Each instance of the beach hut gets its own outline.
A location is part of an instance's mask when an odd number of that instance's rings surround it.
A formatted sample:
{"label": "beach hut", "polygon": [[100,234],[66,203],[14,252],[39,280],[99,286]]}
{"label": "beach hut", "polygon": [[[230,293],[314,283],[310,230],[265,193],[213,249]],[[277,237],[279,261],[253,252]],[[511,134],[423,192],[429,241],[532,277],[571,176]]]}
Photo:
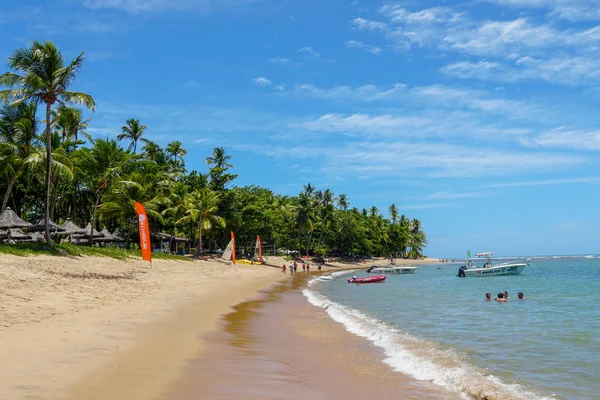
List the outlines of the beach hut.
{"label": "beach hut", "polygon": [[24,232],[19,228],[15,228],[13,229],[9,229],[8,233],[9,237],[9,239],[11,239],[17,242],[21,242],[30,240],[32,237],[28,234]]}
{"label": "beach hut", "polygon": [[28,228],[33,225],[28,222],[23,220],[8,206],[0,215],[0,229],[6,230],[6,239],[10,241],[19,237],[26,236],[24,237],[29,238],[25,233],[17,231],[14,236],[12,230],[22,228]]}
{"label": "beach hut", "polygon": [[[31,226],[29,229],[30,232],[40,232],[45,231],[45,223],[44,219],[40,219],[37,223],[37,224]],[[65,228],[60,226],[50,219],[48,224],[50,232],[63,232],[67,229]]]}
{"label": "beach hut", "polygon": [[115,239],[115,241],[120,242],[124,242],[126,241],[125,238],[123,238],[119,230],[119,228],[112,233],[112,235]]}
{"label": "beach hut", "polygon": [[0,229],[5,229],[9,230],[15,228],[28,228],[32,226],[32,224],[23,220],[8,206],[0,215]]}
{"label": "beach hut", "polygon": [[106,227],[99,232],[103,235],[100,237],[95,238],[92,240],[99,242],[115,242],[119,240],[111,234]]}
{"label": "beach hut", "polygon": [[94,236],[92,237],[95,238],[99,238],[103,236],[104,236],[101,232],[96,230],[97,229],[93,229],[91,223],[88,223],[84,229],[85,230],[85,234],[84,236],[89,238],[90,235]]}
{"label": "beach hut", "polygon": [[62,226],[65,230],[61,232],[61,234],[68,235],[78,235],[85,234],[86,230],[77,226],[69,217]]}

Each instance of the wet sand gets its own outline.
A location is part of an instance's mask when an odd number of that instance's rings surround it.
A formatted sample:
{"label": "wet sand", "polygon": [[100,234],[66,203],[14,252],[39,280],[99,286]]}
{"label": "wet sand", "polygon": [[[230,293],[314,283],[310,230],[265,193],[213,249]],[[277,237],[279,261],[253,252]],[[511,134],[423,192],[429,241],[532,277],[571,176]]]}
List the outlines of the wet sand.
{"label": "wet sand", "polygon": [[394,371],[382,361],[384,357],[382,351],[363,339],[350,334],[339,324],[330,319],[324,311],[309,304],[300,292],[306,281],[304,273],[299,275],[263,293],[259,299],[242,303],[222,319],[219,329],[204,336],[205,350],[189,363],[181,379],[174,382],[162,398],[170,400],[207,399],[215,400],[236,399],[254,400],[263,399],[357,399],[456,399],[455,395],[446,392],[428,382],[420,382]]}

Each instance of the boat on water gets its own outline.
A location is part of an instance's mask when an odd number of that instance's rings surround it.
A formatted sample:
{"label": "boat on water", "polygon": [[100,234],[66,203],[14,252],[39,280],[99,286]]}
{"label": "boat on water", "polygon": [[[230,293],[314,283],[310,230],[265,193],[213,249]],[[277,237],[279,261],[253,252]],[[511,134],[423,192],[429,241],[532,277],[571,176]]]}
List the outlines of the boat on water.
{"label": "boat on water", "polygon": [[479,266],[475,266],[471,257],[470,250],[467,253],[467,264],[460,267],[458,273],[457,277],[476,277],[495,276],[518,275],[522,273],[525,267],[529,265],[528,262],[510,262],[493,265],[491,258],[494,254],[493,252],[476,253],[476,257],[485,259],[483,265]]}
{"label": "boat on water", "polygon": [[365,271],[368,273],[385,274],[413,274],[420,269],[419,267],[407,265],[402,266],[398,266],[394,264],[390,264],[387,266],[382,267],[373,265]]}
{"label": "boat on water", "polygon": [[348,284],[349,283],[372,283],[383,282],[387,279],[385,275],[374,275],[376,276],[358,277],[354,276],[352,277],[347,279]]}

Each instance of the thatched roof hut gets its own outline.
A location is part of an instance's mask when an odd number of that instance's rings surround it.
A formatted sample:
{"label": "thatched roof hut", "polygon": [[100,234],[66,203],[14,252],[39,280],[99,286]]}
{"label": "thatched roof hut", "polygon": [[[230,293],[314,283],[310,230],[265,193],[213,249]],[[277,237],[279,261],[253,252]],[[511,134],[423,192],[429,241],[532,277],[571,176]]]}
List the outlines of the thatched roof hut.
{"label": "thatched roof hut", "polygon": [[[31,232],[38,232],[45,231],[45,222],[43,218],[42,218],[34,225],[29,228],[30,233]],[[48,224],[50,232],[62,232],[66,231],[66,228],[60,226],[50,219]]]}
{"label": "thatched roof hut", "polygon": [[25,228],[32,226],[32,224],[28,222],[23,220],[8,206],[0,215],[0,229]]}
{"label": "thatched roof hut", "polygon": [[85,234],[86,230],[77,226],[71,219],[67,219],[63,224],[62,227],[66,230],[60,233],[68,235],[76,235]]}

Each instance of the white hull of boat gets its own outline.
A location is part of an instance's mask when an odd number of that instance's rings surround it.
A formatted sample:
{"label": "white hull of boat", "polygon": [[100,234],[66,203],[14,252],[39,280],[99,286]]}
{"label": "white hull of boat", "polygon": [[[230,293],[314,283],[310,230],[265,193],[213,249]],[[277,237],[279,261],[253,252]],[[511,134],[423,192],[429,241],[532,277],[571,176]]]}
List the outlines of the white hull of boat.
{"label": "white hull of boat", "polygon": [[518,275],[522,273],[525,268],[528,264],[522,263],[513,263],[511,264],[502,264],[491,267],[485,268],[472,268],[464,270],[464,277],[478,277],[495,276]]}
{"label": "white hull of boat", "polygon": [[405,267],[397,266],[395,267],[376,267],[367,272],[378,274],[414,274],[420,268],[416,267],[404,266]]}

